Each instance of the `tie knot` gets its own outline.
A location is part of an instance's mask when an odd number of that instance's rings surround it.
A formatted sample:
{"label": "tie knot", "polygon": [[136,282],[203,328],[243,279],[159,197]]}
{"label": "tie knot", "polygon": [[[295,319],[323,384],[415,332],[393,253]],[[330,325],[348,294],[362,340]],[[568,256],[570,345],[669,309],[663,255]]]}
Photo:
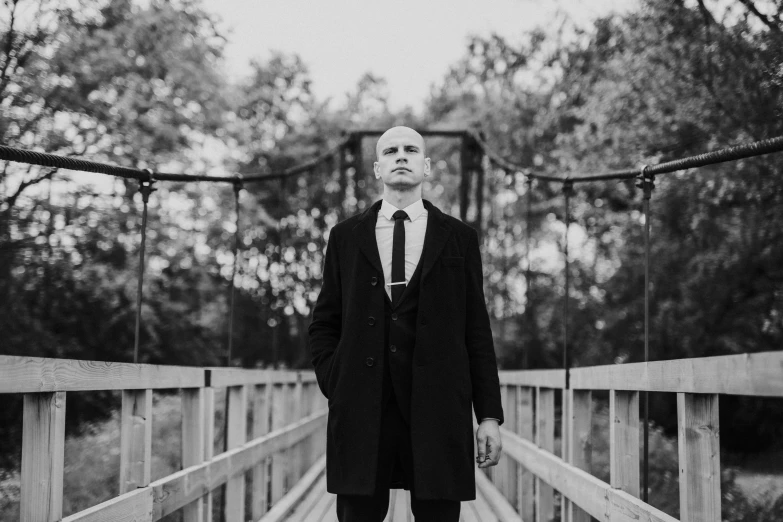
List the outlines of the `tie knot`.
{"label": "tie knot", "polygon": [[397,220],[409,218],[406,212],[402,210],[398,210],[392,215],[393,219]]}

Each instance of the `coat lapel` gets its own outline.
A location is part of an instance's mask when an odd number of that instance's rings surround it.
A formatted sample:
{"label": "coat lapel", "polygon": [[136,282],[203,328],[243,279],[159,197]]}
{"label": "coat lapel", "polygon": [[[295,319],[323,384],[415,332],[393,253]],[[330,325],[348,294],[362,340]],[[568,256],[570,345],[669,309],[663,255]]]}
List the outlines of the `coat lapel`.
{"label": "coat lapel", "polygon": [[382,198],[366,209],[353,229],[359,248],[375,269],[382,275],[383,271],[376,239],[375,229],[378,213],[382,203]]}
{"label": "coat lapel", "polygon": [[421,279],[423,281],[431,270],[442,251],[450,234],[451,228],[441,211],[430,202],[426,198],[423,202],[428,212],[428,219],[420,265],[422,270]]}

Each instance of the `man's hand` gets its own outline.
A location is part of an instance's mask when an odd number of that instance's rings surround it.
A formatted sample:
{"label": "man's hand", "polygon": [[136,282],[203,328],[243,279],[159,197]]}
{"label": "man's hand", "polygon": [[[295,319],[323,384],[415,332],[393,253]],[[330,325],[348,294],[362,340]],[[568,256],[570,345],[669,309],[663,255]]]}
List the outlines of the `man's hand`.
{"label": "man's hand", "polygon": [[479,426],[476,433],[477,447],[478,456],[476,460],[480,468],[485,468],[497,465],[499,460],[502,447],[501,438],[498,421],[491,419],[485,419]]}

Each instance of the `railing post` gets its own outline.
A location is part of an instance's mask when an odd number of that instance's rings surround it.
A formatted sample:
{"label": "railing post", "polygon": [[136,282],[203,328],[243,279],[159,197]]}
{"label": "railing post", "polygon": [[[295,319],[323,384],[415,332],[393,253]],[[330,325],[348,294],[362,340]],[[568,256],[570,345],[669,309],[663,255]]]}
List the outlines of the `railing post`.
{"label": "railing post", "polygon": [[[181,390],[182,412],[182,440],[181,455],[183,469],[204,462],[204,392],[203,388],[190,388]],[[203,500],[199,499],[183,507],[183,522],[203,522]]]}
{"label": "railing post", "polygon": [[152,424],[152,389],[143,389],[139,390],[122,390],[121,416],[120,467],[120,480],[119,493],[122,494],[149,485],[151,478],[151,446]]}
{"label": "railing post", "polygon": [[640,496],[639,439],[639,391],[632,391],[610,390],[610,485],[626,492],[636,497]]}
{"label": "railing post", "polygon": [[23,396],[23,438],[21,472],[21,494],[20,513],[22,522],[58,522],[62,517],[65,431],[65,416],[66,396],[65,392],[53,392],[49,393],[28,393]]}
{"label": "railing post", "polygon": [[[253,421],[252,438],[258,438],[269,433],[269,411],[271,399],[272,383],[266,383],[255,386],[253,398]],[[265,459],[253,468],[252,479],[253,491],[251,507],[252,520],[257,520],[268,511],[268,477],[267,472],[269,464],[269,459]]]}
{"label": "railing post", "polygon": [[[532,387],[524,386],[519,388],[519,394],[517,400],[517,419],[516,432],[523,438],[530,441],[534,441],[534,390]],[[521,465],[518,466],[519,476],[518,505],[517,509],[523,521],[532,521],[534,517],[535,498],[534,495],[534,478],[532,473]]]}
{"label": "railing post", "polygon": [[719,427],[719,399],[717,394],[703,394],[677,393],[678,433],[680,507],[681,522],[709,522],[722,520],[721,511],[721,489]]}
{"label": "railing post", "polygon": [[[563,438],[568,440],[567,462],[580,469],[590,472],[592,451],[592,422],[591,418],[592,410],[592,392],[588,390],[576,390],[570,389],[565,391],[564,395],[568,396],[569,412],[570,417],[566,434]],[[590,522],[591,517],[571,501],[566,501],[563,508],[566,522]]]}
{"label": "railing post", "polygon": [[[227,388],[228,400],[228,408],[226,412],[228,420],[226,438],[228,451],[246,443],[247,417],[247,386],[241,386],[231,386]],[[225,491],[225,503],[224,512],[225,522],[245,522],[245,475],[243,473],[228,479]]]}
{"label": "railing post", "polygon": [[[537,399],[536,410],[536,443],[539,448],[550,452],[554,451],[555,393],[554,389],[538,387],[536,395]],[[554,516],[554,489],[536,476],[536,522],[550,522]]]}

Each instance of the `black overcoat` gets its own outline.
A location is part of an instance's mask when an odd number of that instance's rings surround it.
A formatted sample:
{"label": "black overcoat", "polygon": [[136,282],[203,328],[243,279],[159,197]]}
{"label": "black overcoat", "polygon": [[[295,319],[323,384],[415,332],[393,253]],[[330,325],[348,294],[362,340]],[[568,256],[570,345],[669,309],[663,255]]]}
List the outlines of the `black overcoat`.
{"label": "black overcoat", "polygon": [[[503,421],[498,374],[489,319],[484,298],[481,260],[477,231],[463,222],[445,214],[425,199],[428,218],[422,255],[416,338],[413,357],[411,396],[411,437],[414,465],[414,485],[418,497],[466,501],[475,499],[474,433],[471,412],[471,404],[479,421],[487,416]],[[323,270],[323,283],[315,305],[309,331],[309,347],[319,387],[328,400],[327,469],[327,489],[330,493],[371,495],[374,490],[380,431],[384,351],[384,277],[375,235],[376,220],[382,201],[378,201],[363,212],[334,225],[329,236]]]}

